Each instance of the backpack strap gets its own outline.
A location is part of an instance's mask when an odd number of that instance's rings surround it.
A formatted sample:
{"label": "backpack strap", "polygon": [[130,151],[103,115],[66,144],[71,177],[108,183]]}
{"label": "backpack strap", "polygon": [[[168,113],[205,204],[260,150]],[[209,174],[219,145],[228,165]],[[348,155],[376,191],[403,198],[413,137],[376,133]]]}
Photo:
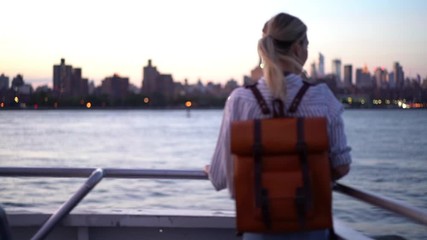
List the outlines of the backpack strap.
{"label": "backpack strap", "polygon": [[305,218],[307,210],[311,209],[312,203],[311,189],[309,177],[308,154],[307,144],[305,140],[304,125],[304,118],[297,118],[297,141],[296,148],[299,155],[300,165],[302,174],[303,186],[296,189],[296,200],[297,212],[300,225],[303,230],[305,226]]}
{"label": "backpack strap", "polygon": [[[271,114],[271,111],[262,95],[257,87],[257,81],[256,83],[249,85],[245,86],[245,88],[247,88],[251,90],[257,101],[261,109],[263,114],[267,115]],[[299,90],[292,102],[290,107],[288,110],[289,113],[294,113],[296,112],[301,101],[304,95],[310,86],[315,85],[304,81],[303,80],[303,85]],[[284,117],[285,115],[283,111],[284,107],[283,101],[280,99],[274,99],[272,105],[273,103],[273,117]]]}
{"label": "backpack strap", "polygon": [[250,89],[257,100],[258,103],[261,109],[263,114],[268,115],[270,114],[270,109],[269,109],[267,104],[265,100],[257,87],[256,88],[257,82],[251,85],[245,86],[245,88],[249,88]]}
{"label": "backpack strap", "polygon": [[254,167],[254,183],[255,181],[254,187],[255,203],[257,207],[261,209],[263,222],[267,228],[271,228],[271,222],[269,205],[268,194],[268,190],[262,186],[262,160],[263,148],[262,144],[261,123],[261,119],[254,119],[254,143],[253,147]]}
{"label": "backpack strap", "polygon": [[298,92],[293,100],[289,109],[288,108],[288,112],[293,113],[295,113],[305,93],[308,89],[309,87],[313,85],[314,84],[309,83],[305,81],[303,81],[303,85]]}

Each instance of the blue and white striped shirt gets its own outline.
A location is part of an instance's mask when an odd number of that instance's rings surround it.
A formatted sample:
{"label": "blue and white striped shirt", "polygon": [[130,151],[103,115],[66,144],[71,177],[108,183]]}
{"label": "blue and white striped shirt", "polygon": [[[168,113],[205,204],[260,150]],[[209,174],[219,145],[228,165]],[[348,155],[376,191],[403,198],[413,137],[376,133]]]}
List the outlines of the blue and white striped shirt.
{"label": "blue and white striped shirt", "polygon": [[[302,99],[297,111],[293,114],[289,114],[286,110],[289,109],[290,104],[303,84],[302,79],[299,75],[291,74],[286,77],[285,81],[287,85],[287,94],[285,104],[285,112],[288,116],[301,117],[326,117],[328,122],[328,129],[331,165],[335,167],[342,165],[348,165],[351,163],[350,148],[347,144],[342,116],[343,107],[330,90],[325,84],[319,84],[309,88]],[[209,170],[209,177],[216,190],[228,188],[232,197],[234,196],[233,181],[233,162],[230,147],[230,126],[232,121],[245,120],[272,117],[263,114],[251,90],[243,87],[234,90],[227,99],[224,110],[222,123],[217,143],[211,162]],[[266,83],[265,79],[261,78],[258,82],[257,87],[271,109],[273,97]]]}

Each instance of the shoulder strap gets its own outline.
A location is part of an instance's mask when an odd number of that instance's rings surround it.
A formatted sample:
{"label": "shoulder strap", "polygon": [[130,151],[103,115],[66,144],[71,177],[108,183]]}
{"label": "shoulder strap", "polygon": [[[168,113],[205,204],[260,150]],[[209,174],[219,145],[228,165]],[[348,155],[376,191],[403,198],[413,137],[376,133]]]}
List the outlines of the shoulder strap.
{"label": "shoulder strap", "polygon": [[303,81],[303,85],[298,92],[293,100],[289,109],[288,108],[288,112],[293,113],[295,113],[298,108],[299,105],[302,99],[302,98],[309,87],[313,85],[305,81]]}
{"label": "shoulder strap", "polygon": [[[257,87],[256,88],[257,83],[256,83],[249,85],[245,86],[245,88],[249,88],[252,92],[257,100],[258,103],[262,111],[262,113],[267,115],[271,113],[271,111],[268,106],[265,100]],[[295,113],[300,103],[302,98],[309,87],[313,85],[313,84],[303,81],[303,85],[299,90],[292,102],[290,107],[287,112],[294,113]],[[273,102],[274,117],[283,117],[284,115],[282,108],[283,110],[283,101],[279,99],[274,99]]]}
{"label": "shoulder strap", "polygon": [[257,85],[257,81],[255,84],[245,86],[245,87],[250,89],[254,95],[257,100],[258,103],[262,111],[262,113],[267,115],[271,112],[265,100],[260,92],[256,86]]}

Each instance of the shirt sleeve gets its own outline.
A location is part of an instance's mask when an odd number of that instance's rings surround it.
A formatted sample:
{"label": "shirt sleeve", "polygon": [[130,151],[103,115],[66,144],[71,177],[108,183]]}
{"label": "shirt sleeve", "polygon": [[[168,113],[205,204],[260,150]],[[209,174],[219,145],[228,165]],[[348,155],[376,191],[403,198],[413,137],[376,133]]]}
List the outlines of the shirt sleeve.
{"label": "shirt sleeve", "polygon": [[230,126],[233,119],[233,103],[234,101],[231,95],[227,100],[224,109],[223,117],[216,146],[212,157],[208,175],[210,180],[217,191],[228,188],[231,194],[233,193],[233,185],[232,181],[233,165],[230,147]]}
{"label": "shirt sleeve", "polygon": [[351,149],[347,144],[347,141],[345,133],[344,122],[342,116],[344,109],[341,103],[337,101],[335,97],[333,99],[333,106],[330,110],[329,123],[328,129],[329,133],[330,153],[329,156],[331,160],[331,164],[333,168],[343,165],[350,165],[352,161],[350,153]]}

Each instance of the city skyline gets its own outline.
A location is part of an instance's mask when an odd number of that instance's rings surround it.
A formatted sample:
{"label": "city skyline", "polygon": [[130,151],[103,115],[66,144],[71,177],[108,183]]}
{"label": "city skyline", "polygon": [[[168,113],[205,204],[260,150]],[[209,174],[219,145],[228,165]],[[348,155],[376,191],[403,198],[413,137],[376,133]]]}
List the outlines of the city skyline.
{"label": "city skyline", "polygon": [[371,73],[379,66],[391,70],[395,61],[399,62],[405,70],[405,75],[412,78],[420,74],[423,80],[427,75],[427,51],[424,45],[427,41],[427,33],[419,31],[427,18],[423,12],[427,7],[427,1],[352,1],[344,3],[337,1],[266,1],[262,3],[255,1],[235,1],[230,3],[223,1],[200,3],[196,1],[161,1],[151,4],[129,1],[102,3],[95,1],[88,3],[77,1],[67,5],[67,11],[60,11],[61,3],[45,0],[38,2],[19,0],[0,4],[4,12],[0,17],[0,72],[12,77],[22,73],[28,83],[34,86],[45,85],[52,85],[52,65],[62,58],[83,70],[82,74],[97,85],[106,77],[116,73],[129,78],[130,83],[141,87],[143,66],[148,59],[153,59],[160,72],[171,73],[175,81],[182,82],[187,79],[189,83],[194,83],[201,79],[205,84],[209,81],[223,84],[232,78],[240,82],[258,62],[256,47],[264,22],[278,12],[287,12],[301,18],[308,25],[308,36],[310,40],[309,55],[305,68],[309,72],[310,65],[317,60],[319,52],[325,56],[325,72],[332,72],[332,61],[339,58],[343,66],[350,64],[356,69],[367,65]]}

